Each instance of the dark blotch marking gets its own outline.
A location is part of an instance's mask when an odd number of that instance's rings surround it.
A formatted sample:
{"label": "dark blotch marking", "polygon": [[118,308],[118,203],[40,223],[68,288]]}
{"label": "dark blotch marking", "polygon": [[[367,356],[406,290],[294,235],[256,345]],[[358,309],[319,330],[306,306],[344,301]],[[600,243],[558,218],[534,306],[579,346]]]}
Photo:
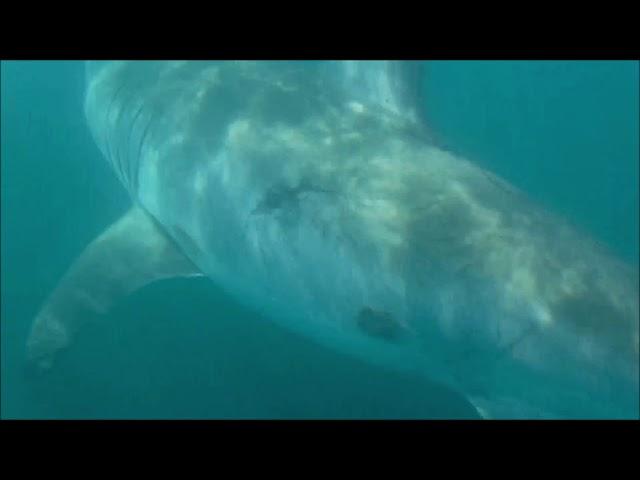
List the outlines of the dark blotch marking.
{"label": "dark blotch marking", "polygon": [[598,339],[614,346],[617,352],[622,355],[633,353],[633,341],[630,334],[630,321],[612,303],[605,295],[592,288],[589,295],[564,298],[553,305],[553,316],[568,326],[578,334]]}
{"label": "dark blotch marking", "polygon": [[253,210],[251,214],[261,214],[270,213],[274,211],[288,207],[293,208],[299,205],[300,197],[306,193],[332,193],[330,191],[314,186],[307,181],[302,181],[298,186],[292,187],[284,185],[276,185],[269,188],[263,197]]}
{"label": "dark blotch marking", "polygon": [[367,306],[362,308],[358,314],[356,319],[358,327],[365,333],[372,337],[388,341],[394,341],[399,339],[405,331],[404,327],[390,314],[385,311],[375,310]]}

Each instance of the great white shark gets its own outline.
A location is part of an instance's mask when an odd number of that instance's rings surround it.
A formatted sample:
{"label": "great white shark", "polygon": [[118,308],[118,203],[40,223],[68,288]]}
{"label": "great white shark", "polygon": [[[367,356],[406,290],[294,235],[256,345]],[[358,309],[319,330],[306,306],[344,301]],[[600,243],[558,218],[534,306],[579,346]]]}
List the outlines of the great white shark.
{"label": "great white shark", "polygon": [[487,418],[638,418],[639,309],[638,272],[566,222],[536,205],[523,193],[488,171],[432,144],[421,111],[422,72],[418,63],[389,61],[255,62],[112,61],[86,63],[85,115],[95,142],[132,198],[133,208],[96,238],[75,261],[36,316],[27,344],[28,360],[40,369],[50,369],[59,350],[68,347],[81,326],[96,312],[105,313],[118,300],[155,279],[204,274],[241,301],[265,312],[271,319],[327,344],[382,364],[418,372],[464,395]]}

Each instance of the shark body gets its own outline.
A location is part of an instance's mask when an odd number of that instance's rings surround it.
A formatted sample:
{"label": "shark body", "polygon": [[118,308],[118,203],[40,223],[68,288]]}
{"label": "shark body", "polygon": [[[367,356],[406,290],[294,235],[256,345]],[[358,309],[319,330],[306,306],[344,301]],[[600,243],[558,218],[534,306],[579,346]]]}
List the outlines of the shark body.
{"label": "shark body", "polygon": [[49,368],[57,351],[69,345],[87,310],[105,312],[117,299],[151,281],[172,276],[205,274],[233,295],[286,326],[332,346],[383,364],[418,372],[465,395],[484,417],[501,418],[638,418],[638,273],[561,219],[539,208],[517,189],[474,164],[431,144],[419,111],[420,67],[409,62],[92,62],[87,65],[86,118],[97,145],[132,198],[134,208],[86,249],[37,316],[28,345],[30,360]]}

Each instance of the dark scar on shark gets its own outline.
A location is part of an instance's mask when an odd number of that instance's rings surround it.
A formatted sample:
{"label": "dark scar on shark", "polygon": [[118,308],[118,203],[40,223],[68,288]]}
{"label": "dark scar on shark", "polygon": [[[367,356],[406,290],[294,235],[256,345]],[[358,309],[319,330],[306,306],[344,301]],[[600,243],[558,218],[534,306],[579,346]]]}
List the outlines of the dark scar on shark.
{"label": "dark scar on shark", "polygon": [[251,215],[268,213],[288,207],[293,207],[298,205],[301,199],[301,196],[307,193],[322,193],[327,194],[335,192],[314,186],[307,181],[302,181],[298,186],[291,187],[284,185],[275,185],[269,188],[251,213]]}
{"label": "dark scar on shark", "polygon": [[369,306],[365,306],[359,312],[356,317],[356,323],[359,329],[371,337],[387,341],[396,341],[400,339],[405,332],[405,327],[399,322],[388,312],[379,310],[375,310]]}

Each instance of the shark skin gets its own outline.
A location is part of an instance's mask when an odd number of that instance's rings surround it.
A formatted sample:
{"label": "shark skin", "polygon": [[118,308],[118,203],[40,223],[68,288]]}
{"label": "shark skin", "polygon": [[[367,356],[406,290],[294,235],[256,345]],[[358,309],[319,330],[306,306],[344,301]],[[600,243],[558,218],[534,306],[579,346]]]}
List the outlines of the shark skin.
{"label": "shark skin", "polygon": [[[493,174],[432,144],[420,113],[420,68],[411,62],[88,62],[85,113],[95,142],[132,198],[133,209],[87,248],[37,316],[27,347],[30,361],[50,369],[59,350],[68,346],[90,312],[103,312],[118,299],[150,281],[177,275],[205,274],[232,295],[281,324],[323,343],[380,364],[425,375],[466,396],[484,418],[638,418],[639,311],[637,270],[612,256],[605,248],[557,216],[538,207],[526,195]],[[105,262],[103,252],[129,259],[125,262]]]}

